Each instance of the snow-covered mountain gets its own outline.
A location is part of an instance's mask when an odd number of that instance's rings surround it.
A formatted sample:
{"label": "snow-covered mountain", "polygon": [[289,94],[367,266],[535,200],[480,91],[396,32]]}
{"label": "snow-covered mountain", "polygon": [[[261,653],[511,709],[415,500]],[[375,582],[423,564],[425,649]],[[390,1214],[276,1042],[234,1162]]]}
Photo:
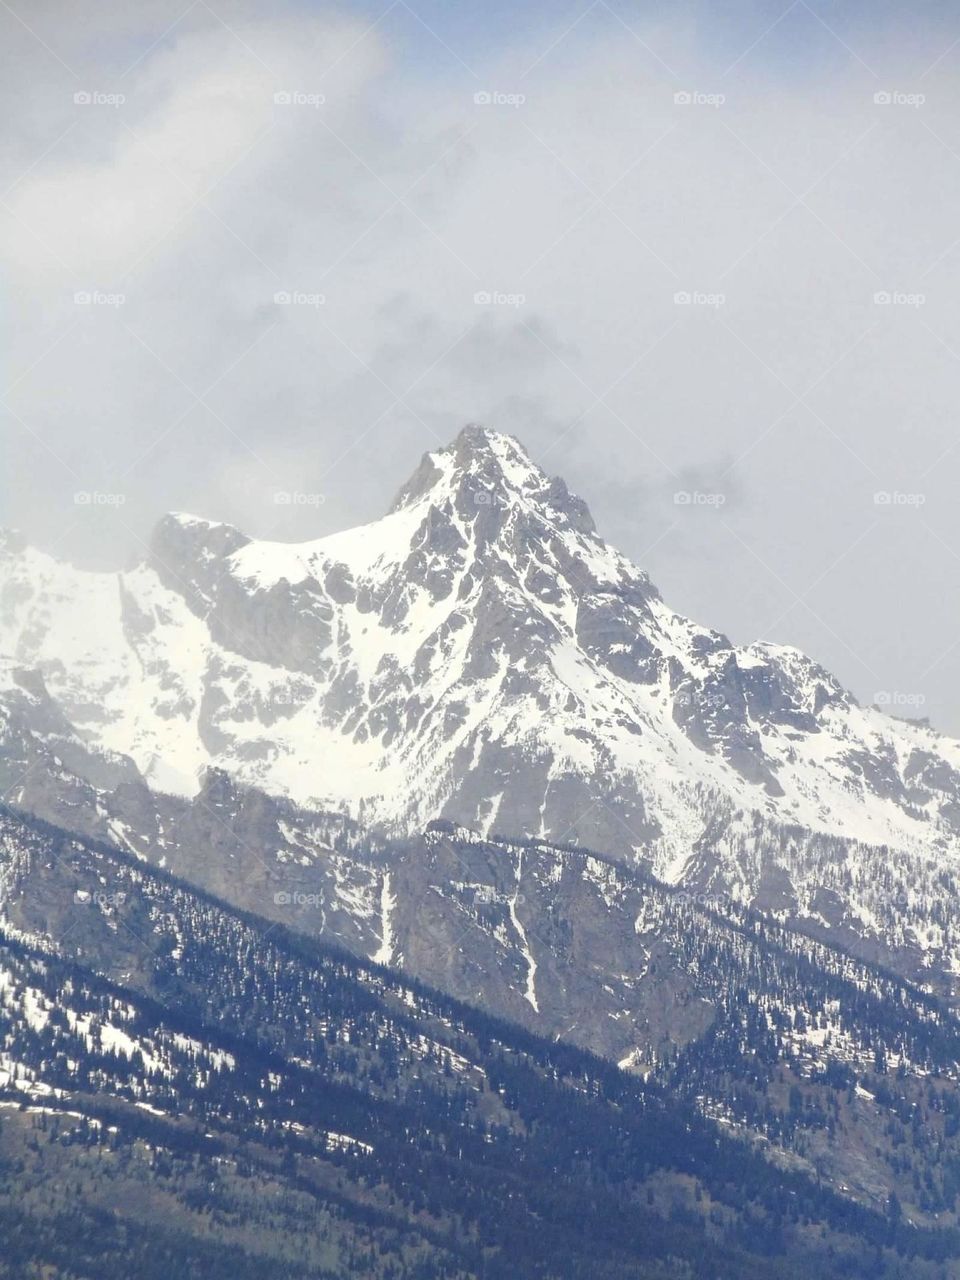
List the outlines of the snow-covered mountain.
{"label": "snow-covered mountain", "polygon": [[160,521],[146,562],[120,574],[80,572],[8,536],[0,563],[0,649],[15,667],[38,671],[54,709],[112,762],[127,756],[155,789],[191,796],[211,766],[312,809],[342,809],[363,822],[405,835],[440,817],[476,830],[574,843],[645,865],[665,880],[724,892],[883,957],[904,947],[941,971],[960,970],[953,907],[941,901],[960,854],[960,744],[857,703],[825,670],[793,648],[770,645],[740,647],[670,610],[644,573],[600,539],[584,503],[538,469],[515,439],[471,425],[448,447],[426,456],[383,520],[301,545],[253,540],[229,525],[177,514]]}

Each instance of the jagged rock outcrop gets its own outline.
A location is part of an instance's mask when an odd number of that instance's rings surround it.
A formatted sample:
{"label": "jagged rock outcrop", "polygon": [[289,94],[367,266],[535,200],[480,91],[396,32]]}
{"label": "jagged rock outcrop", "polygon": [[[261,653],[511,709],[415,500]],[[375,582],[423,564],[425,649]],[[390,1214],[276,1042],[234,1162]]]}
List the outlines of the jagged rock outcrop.
{"label": "jagged rock outcrop", "polygon": [[477,831],[576,843],[649,869],[667,881],[726,893],[826,935],[833,929],[854,949],[877,958],[922,957],[934,973],[950,974],[955,949],[953,905],[937,898],[937,875],[952,875],[960,852],[960,746],[921,724],[903,722],[861,705],[813,661],[788,646],[737,646],[669,609],[644,573],[602,541],[583,502],[541,471],[511,437],[470,425],[451,445],[426,456],[383,520],[297,546],[256,541],[229,526],[178,514],[161,521],[147,562],[124,574],[82,573],[12,540],[0,551],[0,644],[13,663],[41,674],[50,706],[70,722],[83,749],[128,762],[155,790],[193,798],[211,770],[314,811],[338,810],[400,838],[441,817]]}

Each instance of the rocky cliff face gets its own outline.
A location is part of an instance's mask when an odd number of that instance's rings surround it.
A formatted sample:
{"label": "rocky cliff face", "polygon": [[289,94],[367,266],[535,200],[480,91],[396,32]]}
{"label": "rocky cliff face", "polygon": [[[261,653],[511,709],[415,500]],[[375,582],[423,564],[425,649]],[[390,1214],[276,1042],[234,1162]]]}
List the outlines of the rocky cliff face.
{"label": "rocky cliff face", "polygon": [[644,574],[601,540],[583,503],[537,468],[514,439],[470,426],[448,447],[426,456],[382,521],[298,546],[255,541],[228,526],[177,514],[160,522],[148,561],[124,575],[82,573],[17,543],[7,545],[0,571],[0,642],[15,664],[43,677],[47,710],[71,722],[79,749],[124,765],[156,790],[187,798],[202,795],[208,768],[313,812],[336,810],[399,839],[440,818],[472,830],[583,845],[701,892],[724,893],[875,957],[944,978],[960,968],[953,904],[944,900],[960,852],[960,745],[860,705],[827,673],[797,650],[765,644],[743,648],[671,611]]}

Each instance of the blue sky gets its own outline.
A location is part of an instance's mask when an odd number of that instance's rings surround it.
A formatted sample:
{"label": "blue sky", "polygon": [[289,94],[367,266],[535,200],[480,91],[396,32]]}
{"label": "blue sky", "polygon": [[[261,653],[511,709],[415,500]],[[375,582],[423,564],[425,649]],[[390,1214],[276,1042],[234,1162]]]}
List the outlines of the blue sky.
{"label": "blue sky", "polygon": [[[882,72],[892,68],[909,72],[909,56],[915,52],[917,74],[956,37],[956,20],[950,4],[932,2],[909,4],[858,2],[755,0],[737,3],[711,3],[707,0],[680,0],[641,4],[612,0],[607,3],[516,4],[501,0],[446,3],[441,0],[422,0],[410,7],[453,52],[473,67],[530,44],[545,49],[560,38],[550,58],[563,62],[597,40],[605,30],[630,41],[626,28],[657,33],[649,45],[669,64],[681,36],[684,54],[675,69],[683,75],[702,70],[720,73],[741,60],[754,71],[802,79],[845,66],[858,55]],[[428,33],[399,6],[382,19],[390,4],[378,1],[343,7],[397,34],[405,69],[415,75],[443,74],[450,64]],[[304,12],[324,13],[326,7],[311,2],[302,6]]]}

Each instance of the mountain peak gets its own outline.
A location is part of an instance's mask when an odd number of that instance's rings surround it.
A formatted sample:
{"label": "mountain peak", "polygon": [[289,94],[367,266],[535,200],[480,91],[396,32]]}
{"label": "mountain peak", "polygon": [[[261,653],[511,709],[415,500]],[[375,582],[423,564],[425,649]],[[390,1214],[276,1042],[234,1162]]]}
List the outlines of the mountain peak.
{"label": "mountain peak", "polygon": [[460,451],[489,452],[500,452],[506,446],[512,446],[526,456],[525,450],[516,438],[490,428],[475,422],[469,422],[461,430],[448,448]]}
{"label": "mountain peak", "polygon": [[512,436],[475,423],[468,423],[448,446],[424,454],[417,469],[398,494],[390,510],[396,512],[431,496],[437,501],[466,494],[475,507],[489,506],[505,509],[524,499],[560,512],[574,529],[582,533],[595,533],[595,525],[586,504],[570,492],[562,479],[549,477],[532,459],[520,441]]}
{"label": "mountain peak", "polygon": [[[668,608],[642,572],[597,536],[584,505],[541,469],[513,437],[472,424],[423,460],[389,518],[298,544],[249,539],[232,526],[177,513],[159,522],[148,562],[127,575],[77,572],[47,557],[0,557],[0,649],[44,674],[52,700],[90,741],[131,758],[150,782],[191,795],[201,769],[210,765],[311,808],[342,809],[393,832],[409,831],[436,817],[483,832],[531,833],[646,862],[667,879],[725,888],[742,900],[784,901],[780,851],[795,849],[792,911],[855,931],[851,919],[901,921],[876,873],[887,857],[860,850],[885,847],[905,861],[960,857],[960,746],[857,705],[832,677],[796,650],[762,644],[740,649]],[[851,904],[849,916],[822,914],[822,891]],[[857,842],[837,853],[830,840]]]}

